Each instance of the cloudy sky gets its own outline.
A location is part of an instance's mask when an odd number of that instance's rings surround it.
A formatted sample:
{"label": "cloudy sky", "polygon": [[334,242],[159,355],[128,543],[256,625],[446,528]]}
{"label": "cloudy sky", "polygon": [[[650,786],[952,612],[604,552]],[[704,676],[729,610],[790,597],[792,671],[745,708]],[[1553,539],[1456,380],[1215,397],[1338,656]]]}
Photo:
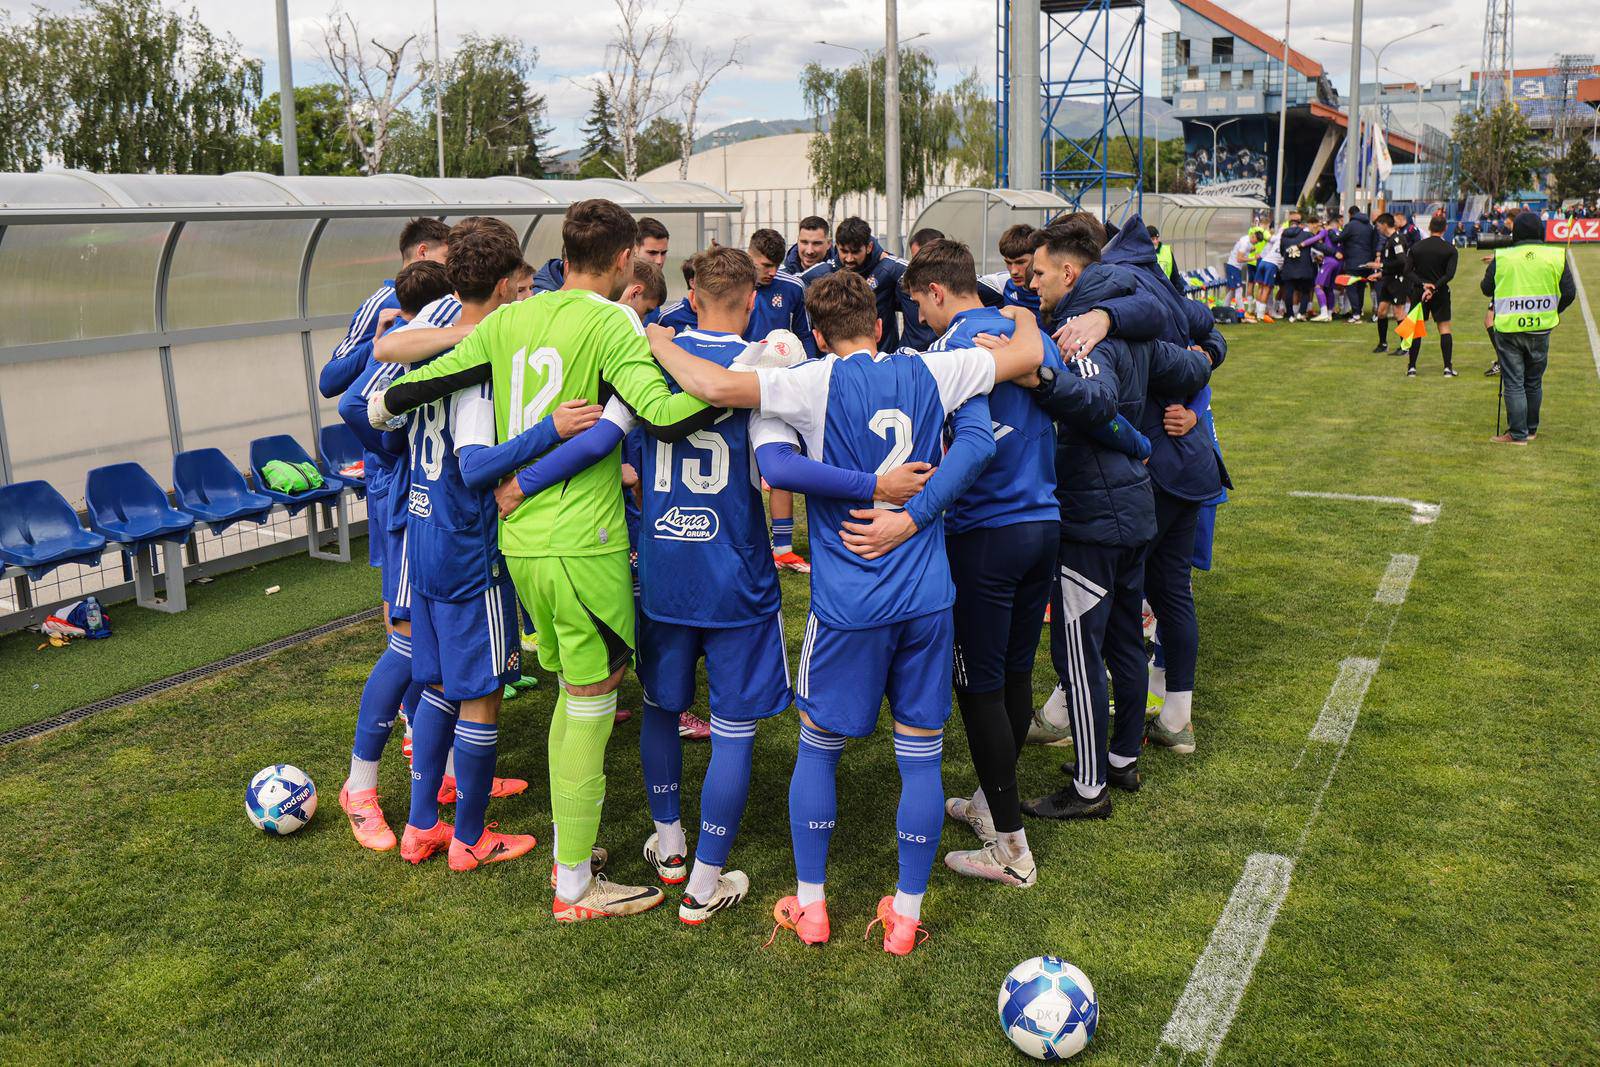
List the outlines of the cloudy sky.
{"label": "cloudy sky", "polygon": [[[813,43],[822,39],[860,47],[883,46],[883,4],[875,0],[798,0],[785,4],[745,4],[735,0],[683,0],[678,33],[698,46],[713,46],[747,36],[744,65],[723,75],[702,105],[702,130],[743,118],[793,118],[805,115],[795,73],[810,59],[844,65],[852,54]],[[446,51],[465,32],[514,34],[538,47],[541,59],[534,78],[549,100],[559,146],[575,145],[589,93],[575,85],[601,68],[614,21],[612,0],[524,0],[520,5],[454,1],[441,4],[441,38]],[[1427,78],[1457,65],[1475,66],[1480,52],[1484,0],[1387,0],[1366,5],[1365,36],[1372,45],[1437,21],[1445,27],[1399,44],[1384,56],[1384,65],[1409,78]],[[900,36],[928,33],[919,44],[936,56],[945,82],[974,67],[992,83],[994,64],[994,0],[899,0]],[[1600,52],[1600,21],[1573,19],[1573,0],[1520,0],[1515,35],[1518,66],[1548,66],[1555,50]],[[269,0],[191,0],[210,26],[233,34],[250,53],[265,59],[268,88],[276,87],[274,5]],[[1324,63],[1342,93],[1347,89],[1348,47],[1316,40],[1320,36],[1348,38],[1352,24],[1349,3],[1295,4],[1292,45]],[[432,31],[430,0],[343,0],[368,35],[387,42]],[[289,0],[298,84],[326,79],[311,50],[330,0]],[[1146,67],[1149,92],[1158,92],[1160,33],[1177,27],[1178,15],[1170,0],[1149,0]],[[1283,30],[1283,0],[1221,0],[1224,8],[1277,36]],[[73,0],[46,0],[45,8],[76,8]],[[659,11],[670,11],[678,0],[654,0]],[[0,0],[0,5],[21,12],[22,0]],[[189,0],[162,0],[170,6],[185,6]]]}

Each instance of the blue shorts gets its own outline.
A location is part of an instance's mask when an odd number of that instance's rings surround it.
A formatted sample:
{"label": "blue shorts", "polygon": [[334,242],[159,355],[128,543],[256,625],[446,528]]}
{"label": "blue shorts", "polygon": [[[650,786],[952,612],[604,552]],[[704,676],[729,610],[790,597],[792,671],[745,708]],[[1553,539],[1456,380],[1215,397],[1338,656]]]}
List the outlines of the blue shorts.
{"label": "blue shorts", "polygon": [[409,575],[410,564],[407,557],[406,530],[391,531],[381,527],[373,536],[381,540],[383,553],[381,568],[384,603],[389,605],[390,621],[407,621],[411,619],[413,597]]}
{"label": "blue shorts", "polygon": [[1231,263],[1225,264],[1226,282],[1228,288],[1239,288],[1243,283],[1243,274],[1241,269],[1238,265]]}
{"label": "blue shorts", "polygon": [[796,703],[820,729],[850,737],[865,737],[874,732],[885,695],[896,723],[929,730],[942,730],[952,711],[951,689],[954,634],[952,612],[948,609],[870,629],[846,630],[832,628],[812,614],[808,619],[796,683]]}
{"label": "blue shorts", "polygon": [[507,576],[477,595],[465,601],[441,601],[415,593],[411,607],[412,635],[412,674],[414,681],[442,686],[445,697],[451,700],[467,700],[499,692],[503,686],[519,678],[521,650],[516,628],[518,607],[515,589]]}
{"label": "blue shorts", "polygon": [[637,674],[648,699],[667,712],[680,713],[689,709],[695,699],[697,662],[705,658],[711,711],[716,717],[733,721],[753,721],[776,715],[790,706],[792,695],[781,618],[777,613],[762,621],[735,628],[700,627],[652,620],[641,611],[637,621]]}
{"label": "blue shorts", "polygon": [[1279,269],[1276,264],[1263,261],[1256,265],[1254,275],[1254,283],[1269,286],[1275,283]]}

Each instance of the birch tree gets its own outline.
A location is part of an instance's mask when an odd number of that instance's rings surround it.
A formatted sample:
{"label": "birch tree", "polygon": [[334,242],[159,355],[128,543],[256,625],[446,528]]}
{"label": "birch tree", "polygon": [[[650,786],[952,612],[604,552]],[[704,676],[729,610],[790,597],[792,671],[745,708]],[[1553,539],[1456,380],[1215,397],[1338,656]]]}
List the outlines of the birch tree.
{"label": "birch tree", "polygon": [[730,67],[739,65],[741,51],[748,38],[742,37],[736,39],[726,53],[704,47],[696,56],[688,47],[684,48],[687,79],[681,87],[682,118],[679,152],[679,178],[688,179],[689,160],[697,134],[697,122],[700,100],[714,79]]}
{"label": "birch tree", "polygon": [[424,76],[419,62],[407,54],[415,43],[422,51],[416,33],[391,46],[370,38],[364,44],[362,32],[353,17],[335,5],[322,27],[322,41],[318,53],[333,73],[341,93],[347,133],[358,154],[364,174],[381,173],[397,113],[420,86]]}
{"label": "birch tree", "polygon": [[622,158],[624,179],[632,181],[638,178],[638,149],[641,132],[648,123],[662,113],[671,102],[665,89],[674,74],[679,50],[674,25],[681,12],[681,0],[664,19],[655,19],[649,0],[614,0],[620,19],[606,54],[607,66],[600,79],[610,102]]}

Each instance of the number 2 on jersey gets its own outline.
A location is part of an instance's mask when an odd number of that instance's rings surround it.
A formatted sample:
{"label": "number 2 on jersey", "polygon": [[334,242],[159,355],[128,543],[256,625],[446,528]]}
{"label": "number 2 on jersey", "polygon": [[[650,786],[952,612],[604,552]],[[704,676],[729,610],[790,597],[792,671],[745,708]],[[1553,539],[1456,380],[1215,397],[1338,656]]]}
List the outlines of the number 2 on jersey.
{"label": "number 2 on jersey", "polygon": [[[508,407],[508,439],[540,422],[559,394],[563,380],[563,364],[558,351],[550,347],[542,347],[530,354],[526,349],[519,350],[512,359],[511,374],[511,395]],[[523,403],[524,392],[529,375],[545,375],[544,382],[530,399]]]}
{"label": "number 2 on jersey", "polygon": [[[869,420],[868,426],[871,431],[891,444],[890,451],[876,469],[874,474],[880,476],[907,462],[911,454],[913,445],[913,428],[910,416],[898,409],[879,409]],[[874,501],[874,507],[887,509],[900,510],[899,506],[882,501]]]}

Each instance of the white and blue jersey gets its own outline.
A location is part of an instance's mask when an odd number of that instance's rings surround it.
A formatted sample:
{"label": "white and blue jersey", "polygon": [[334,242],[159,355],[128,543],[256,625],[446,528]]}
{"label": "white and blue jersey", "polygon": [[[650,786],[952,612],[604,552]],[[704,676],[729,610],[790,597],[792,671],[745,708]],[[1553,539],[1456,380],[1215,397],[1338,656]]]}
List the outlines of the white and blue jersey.
{"label": "white and blue jersey", "polygon": [[[994,362],[986,351],[968,349],[917,355],[858,352],[843,358],[833,354],[786,369],[760,369],[762,419],[753,425],[757,445],[783,439],[783,428],[771,425],[774,419],[797,431],[813,460],[848,470],[880,473],[916,460],[936,465],[943,459],[942,432],[947,416],[972,397],[988,393],[994,384]],[[877,627],[948,609],[955,598],[944,547],[943,522],[933,522],[888,554],[870,561],[849,552],[839,535],[851,509],[871,507],[873,502],[811,496],[808,501],[813,558],[812,611],[829,626],[846,630]]]}
{"label": "white and blue jersey", "polygon": [[[1055,497],[1055,435],[1053,421],[1037,404],[1029,392],[1010,382],[997,383],[986,399],[996,445],[994,457],[946,514],[946,531],[957,535],[972,529],[1059,520],[1059,504]],[[959,312],[929,351],[971,348],[977,335],[1011,336],[1015,324],[996,309],[986,307]],[[1054,342],[1044,336],[1044,364],[1062,375],[1067,372]]]}
{"label": "white and blue jersey", "polygon": [[1033,312],[1042,331],[1046,326],[1045,316],[1040,295],[1029,288],[1018,286],[1011,277],[1009,271],[1002,271],[980,277],[980,285],[999,290],[1006,306],[1026,307]]}
{"label": "white and blue jersey", "polygon": [[323,396],[330,399],[344,393],[366,367],[367,355],[359,351],[365,345],[369,353],[371,344],[375,337],[379,318],[384,309],[400,310],[400,305],[392,279],[385,279],[382,284],[355,312],[344,336],[319,374],[319,390]]}
{"label": "white and blue jersey", "polygon": [[760,340],[779,329],[791,331],[800,339],[808,357],[814,358],[818,355],[805,307],[805,286],[798,276],[779,270],[767,285],[756,287],[754,304],[748,325],[742,336],[748,340]]}
{"label": "white and blue jersey", "polygon": [[679,334],[696,328],[698,323],[697,314],[686,296],[685,297],[661,306],[655,320],[657,324],[673,329]]}

